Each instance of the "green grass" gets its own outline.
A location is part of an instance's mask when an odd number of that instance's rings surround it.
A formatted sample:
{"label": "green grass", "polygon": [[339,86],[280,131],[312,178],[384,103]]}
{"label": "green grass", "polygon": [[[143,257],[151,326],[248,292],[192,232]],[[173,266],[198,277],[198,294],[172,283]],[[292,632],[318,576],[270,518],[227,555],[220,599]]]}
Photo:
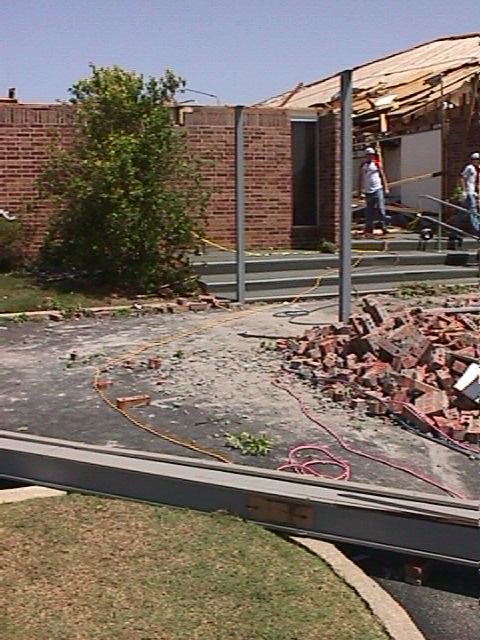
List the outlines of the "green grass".
{"label": "green grass", "polygon": [[2,558],[0,565],[0,581],[6,597],[5,618],[0,621],[0,637],[11,640],[271,640],[386,640],[387,636],[361,600],[318,558],[255,525],[219,514],[206,515],[121,501],[79,496],[68,496],[0,506]]}
{"label": "green grass", "polygon": [[0,313],[11,312],[20,313],[26,311],[32,311],[56,309],[68,312],[80,308],[113,304],[118,305],[132,303],[128,298],[113,297],[106,292],[94,288],[88,289],[84,284],[82,288],[78,283],[73,286],[72,282],[58,282],[54,284],[44,285],[37,282],[32,276],[20,274],[0,273]]}

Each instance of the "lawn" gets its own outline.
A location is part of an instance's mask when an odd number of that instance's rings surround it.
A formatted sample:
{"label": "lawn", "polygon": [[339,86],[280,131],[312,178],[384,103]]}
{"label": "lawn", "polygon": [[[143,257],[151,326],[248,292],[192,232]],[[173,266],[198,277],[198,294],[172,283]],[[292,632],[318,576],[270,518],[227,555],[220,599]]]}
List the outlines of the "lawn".
{"label": "lawn", "polygon": [[207,515],[122,501],[72,495],[0,506],[1,539],[3,544],[0,579],[6,598],[5,619],[0,621],[0,637],[7,640],[386,640],[387,636],[363,602],[319,559],[287,541],[252,524],[219,514]]}
{"label": "lawn", "polygon": [[119,305],[132,303],[128,299],[110,296],[99,290],[92,291],[78,285],[74,285],[70,282],[61,281],[47,285],[40,285],[32,276],[18,274],[0,273],[0,313],[9,312],[19,313],[27,311],[48,310],[53,309],[66,310],[80,307],[105,306],[111,304]]}

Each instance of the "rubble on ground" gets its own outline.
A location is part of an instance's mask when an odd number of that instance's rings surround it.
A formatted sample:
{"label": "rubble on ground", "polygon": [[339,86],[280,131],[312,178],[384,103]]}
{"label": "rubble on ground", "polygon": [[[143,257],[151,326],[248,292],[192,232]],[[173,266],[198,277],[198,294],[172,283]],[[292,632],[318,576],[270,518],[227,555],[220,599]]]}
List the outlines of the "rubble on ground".
{"label": "rubble on ground", "polygon": [[285,352],[288,370],[307,373],[315,382],[323,384],[334,401],[349,401],[353,408],[365,408],[368,413],[376,415],[394,414],[424,433],[441,434],[456,441],[480,444],[480,322],[480,315],[464,311],[436,310],[417,308],[400,308],[391,313],[373,299],[366,298],[363,305],[363,312],[353,316],[347,324],[340,323],[308,329],[300,338],[278,340],[278,347]]}

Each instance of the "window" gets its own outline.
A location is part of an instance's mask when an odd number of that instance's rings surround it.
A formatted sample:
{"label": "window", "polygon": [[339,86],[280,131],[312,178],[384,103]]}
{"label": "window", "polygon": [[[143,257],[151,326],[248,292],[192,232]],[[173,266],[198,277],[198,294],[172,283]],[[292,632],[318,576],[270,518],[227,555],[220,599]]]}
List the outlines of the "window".
{"label": "window", "polygon": [[292,121],[291,126],[292,135],[293,203],[293,226],[312,226],[317,225],[317,192],[318,188],[317,171],[317,123],[313,121]]}

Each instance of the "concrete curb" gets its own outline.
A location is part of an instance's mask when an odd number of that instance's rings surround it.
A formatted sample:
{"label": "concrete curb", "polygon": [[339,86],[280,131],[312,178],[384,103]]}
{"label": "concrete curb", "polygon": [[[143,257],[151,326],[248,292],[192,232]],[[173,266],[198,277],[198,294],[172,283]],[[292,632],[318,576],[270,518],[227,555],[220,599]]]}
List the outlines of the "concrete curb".
{"label": "concrete curb", "polygon": [[[86,307],[81,309],[75,317],[109,317],[114,313],[120,311],[125,311],[134,314],[145,315],[149,313],[162,313],[166,314],[190,312],[196,313],[201,311],[220,310],[222,311],[229,310],[232,305],[229,300],[217,298],[208,295],[202,297],[210,300],[194,299],[186,299],[180,303],[172,301],[145,303],[141,299],[136,303],[124,305],[113,305],[97,307]],[[18,312],[6,312],[0,313],[0,319],[10,320],[14,320],[19,318],[45,320],[43,319],[58,321],[71,319],[64,316],[61,310],[51,310],[30,311]]]}
{"label": "concrete curb", "polygon": [[24,501],[29,499],[38,498],[56,497],[59,496],[66,495],[65,491],[58,490],[45,487],[35,486],[27,486],[29,487],[24,487],[0,490],[0,504],[14,503]]}
{"label": "concrete curb", "polygon": [[389,635],[394,640],[426,640],[424,635],[418,629],[408,614],[392,597],[333,545],[319,540],[308,538],[291,537],[292,541],[318,556],[363,599],[372,612],[379,620]]}

